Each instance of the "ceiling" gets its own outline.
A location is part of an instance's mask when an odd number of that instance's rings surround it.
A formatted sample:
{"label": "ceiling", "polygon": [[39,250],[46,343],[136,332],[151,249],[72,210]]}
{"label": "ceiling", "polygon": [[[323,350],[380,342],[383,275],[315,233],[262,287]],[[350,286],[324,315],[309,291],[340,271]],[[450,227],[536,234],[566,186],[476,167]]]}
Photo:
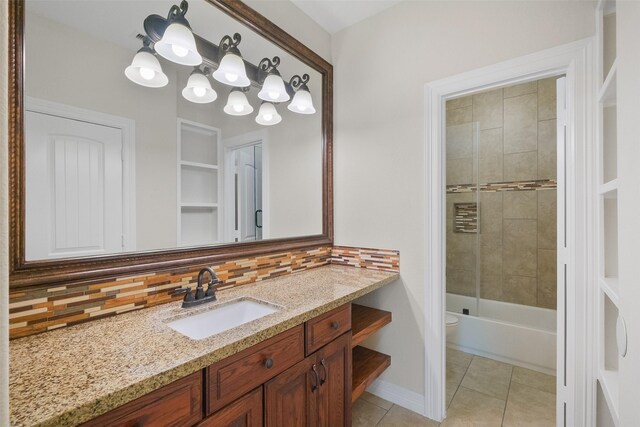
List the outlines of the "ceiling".
{"label": "ceiling", "polygon": [[400,2],[402,0],[291,0],[294,4],[325,29],[328,33],[333,34],[345,28],[381,12],[386,9]]}

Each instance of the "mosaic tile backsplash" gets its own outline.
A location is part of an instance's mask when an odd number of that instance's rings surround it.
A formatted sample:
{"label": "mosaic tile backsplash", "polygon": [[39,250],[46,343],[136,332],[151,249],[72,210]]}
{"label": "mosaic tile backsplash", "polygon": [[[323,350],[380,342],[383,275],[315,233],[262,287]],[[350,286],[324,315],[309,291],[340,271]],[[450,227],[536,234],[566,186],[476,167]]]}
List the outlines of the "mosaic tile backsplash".
{"label": "mosaic tile backsplash", "polygon": [[[179,300],[184,296],[171,294],[175,288],[188,286],[194,289],[197,283],[198,270],[181,272],[167,272],[143,274],[134,276],[105,278],[104,282],[89,284],[70,284],[41,289],[15,291],[10,293],[9,315],[10,321],[10,337],[13,339],[157,305]],[[214,271],[225,287],[244,285],[295,272],[334,263],[364,268],[393,271],[399,271],[399,251],[339,247],[320,247],[312,249],[266,255],[231,261],[213,266]]]}
{"label": "mosaic tile backsplash", "polygon": [[337,246],[333,246],[331,256],[331,263],[351,266],[361,268],[399,272],[399,252],[394,250],[387,250],[349,247]]}

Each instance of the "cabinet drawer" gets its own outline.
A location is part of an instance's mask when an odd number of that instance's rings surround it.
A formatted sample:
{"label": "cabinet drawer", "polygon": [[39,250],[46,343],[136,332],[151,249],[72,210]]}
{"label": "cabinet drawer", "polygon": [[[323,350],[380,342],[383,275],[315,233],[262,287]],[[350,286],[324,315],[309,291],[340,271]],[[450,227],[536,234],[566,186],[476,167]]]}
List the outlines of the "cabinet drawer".
{"label": "cabinet drawer", "polygon": [[113,426],[134,426],[138,427],[159,426],[192,426],[203,418],[202,409],[202,370],[161,388],[144,396],[83,424],[84,427]]}
{"label": "cabinet drawer", "polygon": [[351,329],[351,304],[349,303],[306,322],[306,354],[309,355]]}
{"label": "cabinet drawer", "polygon": [[304,335],[303,324],[291,329],[243,351],[220,361],[207,368],[207,414],[214,413],[227,404],[292,366],[304,358]]}

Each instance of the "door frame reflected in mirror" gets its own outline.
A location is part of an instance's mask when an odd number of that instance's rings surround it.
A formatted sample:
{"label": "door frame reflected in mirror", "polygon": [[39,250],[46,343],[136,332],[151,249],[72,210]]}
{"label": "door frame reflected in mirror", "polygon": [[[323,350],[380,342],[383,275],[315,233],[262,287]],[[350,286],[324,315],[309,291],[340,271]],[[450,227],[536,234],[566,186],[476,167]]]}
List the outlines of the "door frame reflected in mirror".
{"label": "door frame reflected in mirror", "polygon": [[172,270],[184,270],[204,265],[214,265],[228,260],[270,253],[291,251],[333,244],[333,177],[332,154],[333,132],[333,69],[331,64],[253,9],[241,2],[230,0],[205,0],[212,5],[317,71],[322,75],[322,104],[318,112],[322,114],[322,234],[315,235],[227,244],[130,253],[79,258],[29,261],[25,260],[25,169],[24,116],[25,99],[24,88],[24,39],[25,1],[9,1],[9,86],[8,101],[9,123],[9,215],[10,237],[9,245],[11,290],[83,282],[94,282],[126,275]]}

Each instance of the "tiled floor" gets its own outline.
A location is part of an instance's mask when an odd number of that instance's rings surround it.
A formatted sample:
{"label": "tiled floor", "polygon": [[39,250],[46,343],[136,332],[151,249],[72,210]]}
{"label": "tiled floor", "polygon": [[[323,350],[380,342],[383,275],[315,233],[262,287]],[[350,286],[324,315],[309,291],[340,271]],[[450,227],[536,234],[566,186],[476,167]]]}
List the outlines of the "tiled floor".
{"label": "tiled floor", "polygon": [[451,349],[447,349],[447,395],[448,417],[440,424],[368,393],[364,394],[353,406],[353,427],[403,427],[407,426],[446,427],[458,426],[471,427],[525,427],[529,426],[542,427],[555,425],[555,377]]}

